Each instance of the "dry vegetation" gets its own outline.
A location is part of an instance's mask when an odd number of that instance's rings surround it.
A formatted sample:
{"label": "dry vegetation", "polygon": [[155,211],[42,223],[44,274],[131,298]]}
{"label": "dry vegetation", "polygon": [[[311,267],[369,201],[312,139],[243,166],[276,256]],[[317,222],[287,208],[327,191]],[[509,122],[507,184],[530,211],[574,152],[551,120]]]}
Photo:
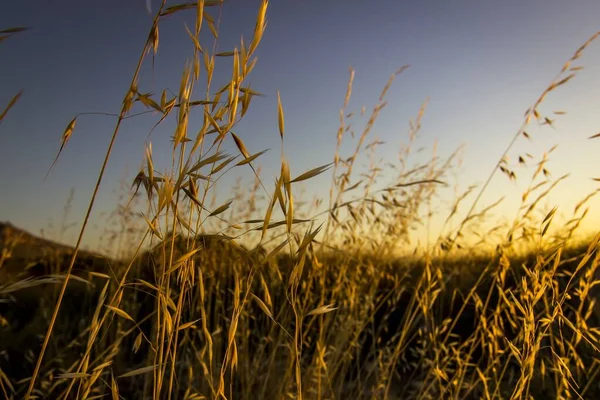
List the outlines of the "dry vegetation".
{"label": "dry vegetation", "polygon": [[[285,131],[284,106],[278,97],[281,168],[274,184],[261,180],[257,163],[262,152],[250,155],[244,143],[247,138],[232,132],[258,93],[246,83],[256,63],[255,52],[265,32],[268,1],[261,2],[252,39],[227,52],[216,54],[210,47],[219,39],[213,12],[220,2],[207,0],[166,7],[163,0],[126,93],[75,249],[49,245],[50,253],[27,252],[43,246],[8,226],[3,226],[0,298],[0,394],[9,399],[57,398],[189,399],[218,398],[268,399],[399,398],[598,398],[600,315],[597,304],[598,236],[579,242],[574,239],[592,193],[577,206],[571,220],[559,229],[550,229],[555,210],[540,215],[540,204],[562,179],[552,180],[547,169],[549,151],[535,165],[519,211],[511,226],[496,226],[481,236],[498,238],[492,247],[464,240],[485,223],[495,204],[480,206],[479,199],[497,171],[517,180],[516,168],[506,157],[531,124],[551,125],[553,120],[540,109],[545,98],[575,76],[581,68],[575,64],[596,35],[580,47],[525,115],[523,124],[477,197],[464,207],[473,189],[458,195],[446,218],[459,228],[445,230],[433,247],[416,247],[410,239],[414,228],[428,223],[431,208],[456,165],[458,154],[420,164],[410,161],[426,106],[411,123],[407,142],[394,165],[371,164],[365,172],[357,164],[361,156],[373,161],[377,145],[370,129],[386,105],[386,93],[403,68],[392,75],[362,130],[355,136],[349,104],[354,74],[352,70],[337,135],[338,149],[331,164],[293,175],[284,153]],[[112,260],[78,250],[121,122],[131,115],[133,107],[144,107],[157,115],[157,125],[173,120],[172,163],[160,173],[154,165],[151,145],[147,143],[144,165],[114,217],[122,225],[111,234]],[[197,22],[187,30],[194,47],[176,95],[145,93],[137,76],[144,61],[158,51],[160,22],[174,12],[194,14]],[[254,175],[253,191],[240,190],[232,203],[210,205],[215,183],[233,168],[250,168]],[[295,195],[299,184],[325,172],[333,174],[328,199],[303,208]],[[231,79],[214,90],[215,59],[231,61]],[[63,134],[61,150],[66,145],[80,115],[72,120]],[[356,146],[353,154],[341,154],[342,142],[350,140]],[[395,178],[382,189],[377,184],[385,170]],[[203,121],[199,133],[187,130],[190,118]],[[225,154],[225,142],[234,143],[239,154]],[[20,99],[16,95],[0,118]],[[3,39],[20,29],[2,31]]]}

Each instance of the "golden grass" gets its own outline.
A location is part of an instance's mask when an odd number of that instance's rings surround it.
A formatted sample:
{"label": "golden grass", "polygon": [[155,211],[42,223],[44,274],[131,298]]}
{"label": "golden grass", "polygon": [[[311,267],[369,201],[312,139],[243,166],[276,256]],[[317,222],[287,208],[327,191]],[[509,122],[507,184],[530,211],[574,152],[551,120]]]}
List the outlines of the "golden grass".
{"label": "golden grass", "polygon": [[[2,317],[4,352],[10,363],[0,365],[0,387],[5,398],[219,399],[446,398],[596,398],[598,394],[600,315],[596,305],[600,234],[576,244],[575,235],[592,194],[583,199],[564,229],[550,230],[555,209],[538,218],[540,204],[562,179],[550,180],[547,152],[537,164],[512,226],[492,228],[485,236],[499,235],[494,247],[469,244],[465,235],[484,221],[498,203],[476,208],[497,170],[511,179],[519,179],[506,157],[531,124],[553,125],[539,107],[547,96],[575,77],[581,67],[573,66],[598,33],[580,47],[525,115],[524,122],[455,229],[445,232],[432,247],[416,247],[411,241],[413,228],[427,225],[431,208],[459,158],[458,150],[444,161],[434,155],[426,164],[414,164],[410,158],[424,117],[426,102],[412,123],[397,165],[388,166],[395,178],[381,190],[376,184],[385,170],[371,157],[380,143],[372,137],[372,127],[386,105],[386,92],[407,67],[402,67],[390,77],[360,134],[355,136],[349,104],[354,76],[350,76],[337,134],[337,148],[332,162],[295,175],[285,156],[285,119],[283,98],[277,93],[282,166],[269,192],[255,163],[264,152],[250,154],[243,136],[232,131],[247,112],[255,92],[246,82],[258,60],[253,56],[266,30],[268,1],[261,2],[252,39],[227,52],[215,53],[219,24],[210,11],[222,1],[200,1],[169,6],[163,1],[155,17],[123,101],[74,250],[67,265],[55,265],[62,274],[33,279],[20,276],[0,288],[2,300],[15,302],[1,312],[6,314],[21,301],[15,294],[33,293],[43,299],[34,310],[37,317],[20,334],[18,349],[9,344],[17,340],[10,326],[19,316]],[[87,280],[73,273],[82,261],[79,250],[122,120],[133,117],[134,104],[158,115],[157,126],[174,112],[171,165],[160,173],[154,164],[151,143],[147,143],[144,164],[132,184],[136,191],[117,210],[121,225],[109,247],[118,255],[101,270],[87,271]],[[139,71],[149,54],[157,55],[162,18],[180,11],[197,15],[193,29],[184,27],[195,48],[183,70],[178,94],[170,98],[166,89],[158,96],[140,91]],[[250,193],[241,189],[232,201],[214,205],[215,184],[233,168],[249,168],[256,177]],[[329,171],[333,174],[326,210],[321,198],[307,210],[297,197],[297,184]],[[232,61],[231,79],[215,91],[212,87],[216,56]],[[454,220],[474,187],[459,195],[447,214],[446,224]],[[20,241],[10,236],[2,240],[1,269]],[[68,123],[56,159],[72,134],[80,114]],[[187,129],[192,114],[204,123],[195,135]],[[354,139],[356,149],[349,155],[342,154],[342,142]],[[221,149],[230,137],[239,155],[228,155]],[[357,160],[366,155],[371,163],[364,173]],[[42,285],[58,285],[61,290],[33,292]],[[11,362],[23,365],[21,372],[5,370]],[[194,100],[197,87],[203,86],[204,99]],[[17,94],[1,115],[1,120],[19,98]],[[84,282],[84,288],[74,289],[69,281]],[[136,194],[143,189],[147,195],[145,203]],[[92,305],[89,309],[77,309],[80,303]],[[520,163],[531,156],[519,155]]]}

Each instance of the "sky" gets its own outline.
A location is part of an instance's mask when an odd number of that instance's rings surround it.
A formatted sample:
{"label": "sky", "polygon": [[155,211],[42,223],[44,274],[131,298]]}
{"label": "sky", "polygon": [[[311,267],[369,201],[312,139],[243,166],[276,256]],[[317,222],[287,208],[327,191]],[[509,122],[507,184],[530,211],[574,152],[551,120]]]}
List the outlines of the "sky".
{"label": "sky", "polygon": [[[373,134],[386,143],[377,153],[383,160],[396,159],[401,142],[406,141],[409,119],[414,117],[425,99],[429,99],[418,144],[430,150],[436,142],[439,156],[447,156],[464,143],[463,163],[456,181],[464,191],[471,184],[482,184],[523,121],[523,115],[582,43],[599,29],[600,2],[596,0],[444,1],[353,0],[307,1],[282,0],[269,2],[266,33],[257,51],[258,62],[248,81],[253,88],[266,96],[254,98],[249,111],[236,131],[252,153],[271,148],[260,160],[266,183],[279,173],[279,135],[277,125],[277,90],[281,93],[286,125],[285,151],[294,175],[332,161],[350,67],[356,72],[350,110],[372,109],[390,75],[404,64],[411,66],[395,80]],[[18,91],[24,90],[20,100],[0,125],[0,219],[36,233],[60,223],[71,189],[74,193],[69,219],[79,228],[115,123],[113,116],[89,115],[79,117],[76,129],[47,180],[43,179],[58,150],[63,131],[74,115],[84,112],[118,113],[152,22],[145,0],[19,0],[0,3],[0,30],[24,25],[32,29],[0,42],[0,104],[3,108]],[[510,156],[528,152],[536,156],[558,143],[549,168],[555,177],[571,172],[551,201],[562,206],[558,212],[570,216],[573,205],[598,185],[589,178],[600,177],[598,158],[600,143],[586,139],[600,131],[600,41],[591,45],[576,64],[585,66],[575,79],[548,98],[543,110],[568,112],[556,120],[555,128],[533,129],[532,142],[519,141]],[[132,182],[144,158],[144,141],[158,117],[146,115],[126,120],[118,138],[92,216],[92,228],[83,241],[93,248],[126,182]],[[160,29],[160,45],[153,69],[149,60],[141,71],[140,92],[160,92],[167,87],[176,92],[185,62],[192,54],[193,46],[185,31],[184,22],[193,27],[193,13],[165,18]],[[247,43],[252,37],[259,0],[228,0],[223,7],[210,10],[214,17],[221,15],[219,51],[230,51],[243,36]],[[505,195],[510,199],[502,210],[510,215],[527,181],[509,182],[499,174],[484,197],[484,204]],[[156,165],[167,167],[171,155],[165,144],[173,133],[166,127],[151,135]],[[306,186],[308,196],[315,194],[327,197],[329,174]],[[226,200],[234,177],[222,181],[219,194]],[[229,60],[223,64],[221,79],[229,78]],[[151,10],[157,12],[159,0],[150,0]],[[600,213],[591,212],[590,221],[598,220]],[[74,242],[76,228],[66,240]]]}

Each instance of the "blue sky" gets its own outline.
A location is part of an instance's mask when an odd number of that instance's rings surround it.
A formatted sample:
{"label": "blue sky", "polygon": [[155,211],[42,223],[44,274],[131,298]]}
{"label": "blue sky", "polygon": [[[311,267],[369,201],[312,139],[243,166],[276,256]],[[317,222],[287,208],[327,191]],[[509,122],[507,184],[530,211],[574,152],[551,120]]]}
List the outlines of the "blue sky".
{"label": "blue sky", "polygon": [[[286,152],[294,175],[332,161],[338,127],[350,66],[357,71],[350,109],[372,108],[391,73],[404,64],[411,67],[396,80],[373,133],[387,144],[379,150],[381,158],[395,158],[401,141],[406,139],[409,118],[414,117],[425,98],[430,98],[419,143],[429,149],[437,138],[442,157],[465,143],[464,162],[458,180],[462,188],[484,181],[522,121],[523,114],[579,46],[599,28],[600,2],[595,0],[417,1],[374,0],[369,2],[348,0],[314,1],[279,0],[270,2],[266,34],[257,52],[258,62],[248,82],[267,97],[254,99],[249,112],[236,131],[253,153],[268,148],[272,151],[261,157],[265,181],[270,183],[279,170],[279,148],[277,124],[277,89],[281,92],[286,118]],[[70,188],[76,188],[71,220],[79,221],[85,211],[115,120],[104,116],[84,116],[78,120],[76,130],[47,181],[42,180],[59,147],[61,134],[74,115],[81,112],[118,112],[151,23],[144,0],[57,1],[19,0],[0,4],[0,29],[24,25],[33,29],[0,42],[0,104],[4,105],[22,88],[25,93],[0,126],[0,218],[35,232],[60,220]],[[568,172],[573,174],[552,200],[557,204],[571,205],[597,186],[588,178],[599,176],[597,156],[600,144],[586,138],[600,131],[600,46],[598,42],[589,48],[577,65],[586,66],[576,79],[548,99],[544,111],[563,110],[569,113],[557,120],[556,129],[535,130],[533,143],[521,142],[511,156],[527,151],[535,155],[559,143],[549,168],[556,177]],[[145,116],[126,121],[120,134],[92,218],[94,228],[84,242],[93,246],[105,218],[102,213],[113,211],[121,179],[132,181],[143,159],[144,141],[157,117]],[[163,21],[160,33],[160,46],[154,69],[146,62],[139,90],[159,92],[166,86],[177,92],[183,65],[193,50],[182,23],[193,19],[176,15]],[[226,51],[238,45],[240,36],[250,41],[260,0],[230,0],[223,6],[219,50]],[[509,183],[499,175],[484,200],[490,202],[503,195],[517,201],[526,182]],[[166,165],[171,153],[160,146],[173,134],[165,127],[151,136],[157,163]],[[307,187],[307,191],[327,195],[329,176]],[[219,190],[225,199],[233,179],[224,181]],[[225,76],[229,74],[229,61],[224,61]],[[158,0],[151,1],[154,12],[159,6]],[[511,216],[510,201],[505,209]]]}

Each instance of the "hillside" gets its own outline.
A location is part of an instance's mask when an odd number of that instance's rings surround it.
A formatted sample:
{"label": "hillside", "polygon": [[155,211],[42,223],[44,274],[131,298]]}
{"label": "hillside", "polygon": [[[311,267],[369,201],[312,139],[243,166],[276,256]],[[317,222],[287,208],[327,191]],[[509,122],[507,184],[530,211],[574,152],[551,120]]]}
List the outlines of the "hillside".
{"label": "hillside", "polygon": [[[0,282],[5,283],[10,280],[30,276],[39,276],[62,272],[74,251],[72,246],[59,243],[37,236],[8,222],[0,222]],[[106,261],[104,256],[89,251],[79,250],[77,263],[82,268],[86,266],[95,268]]]}

